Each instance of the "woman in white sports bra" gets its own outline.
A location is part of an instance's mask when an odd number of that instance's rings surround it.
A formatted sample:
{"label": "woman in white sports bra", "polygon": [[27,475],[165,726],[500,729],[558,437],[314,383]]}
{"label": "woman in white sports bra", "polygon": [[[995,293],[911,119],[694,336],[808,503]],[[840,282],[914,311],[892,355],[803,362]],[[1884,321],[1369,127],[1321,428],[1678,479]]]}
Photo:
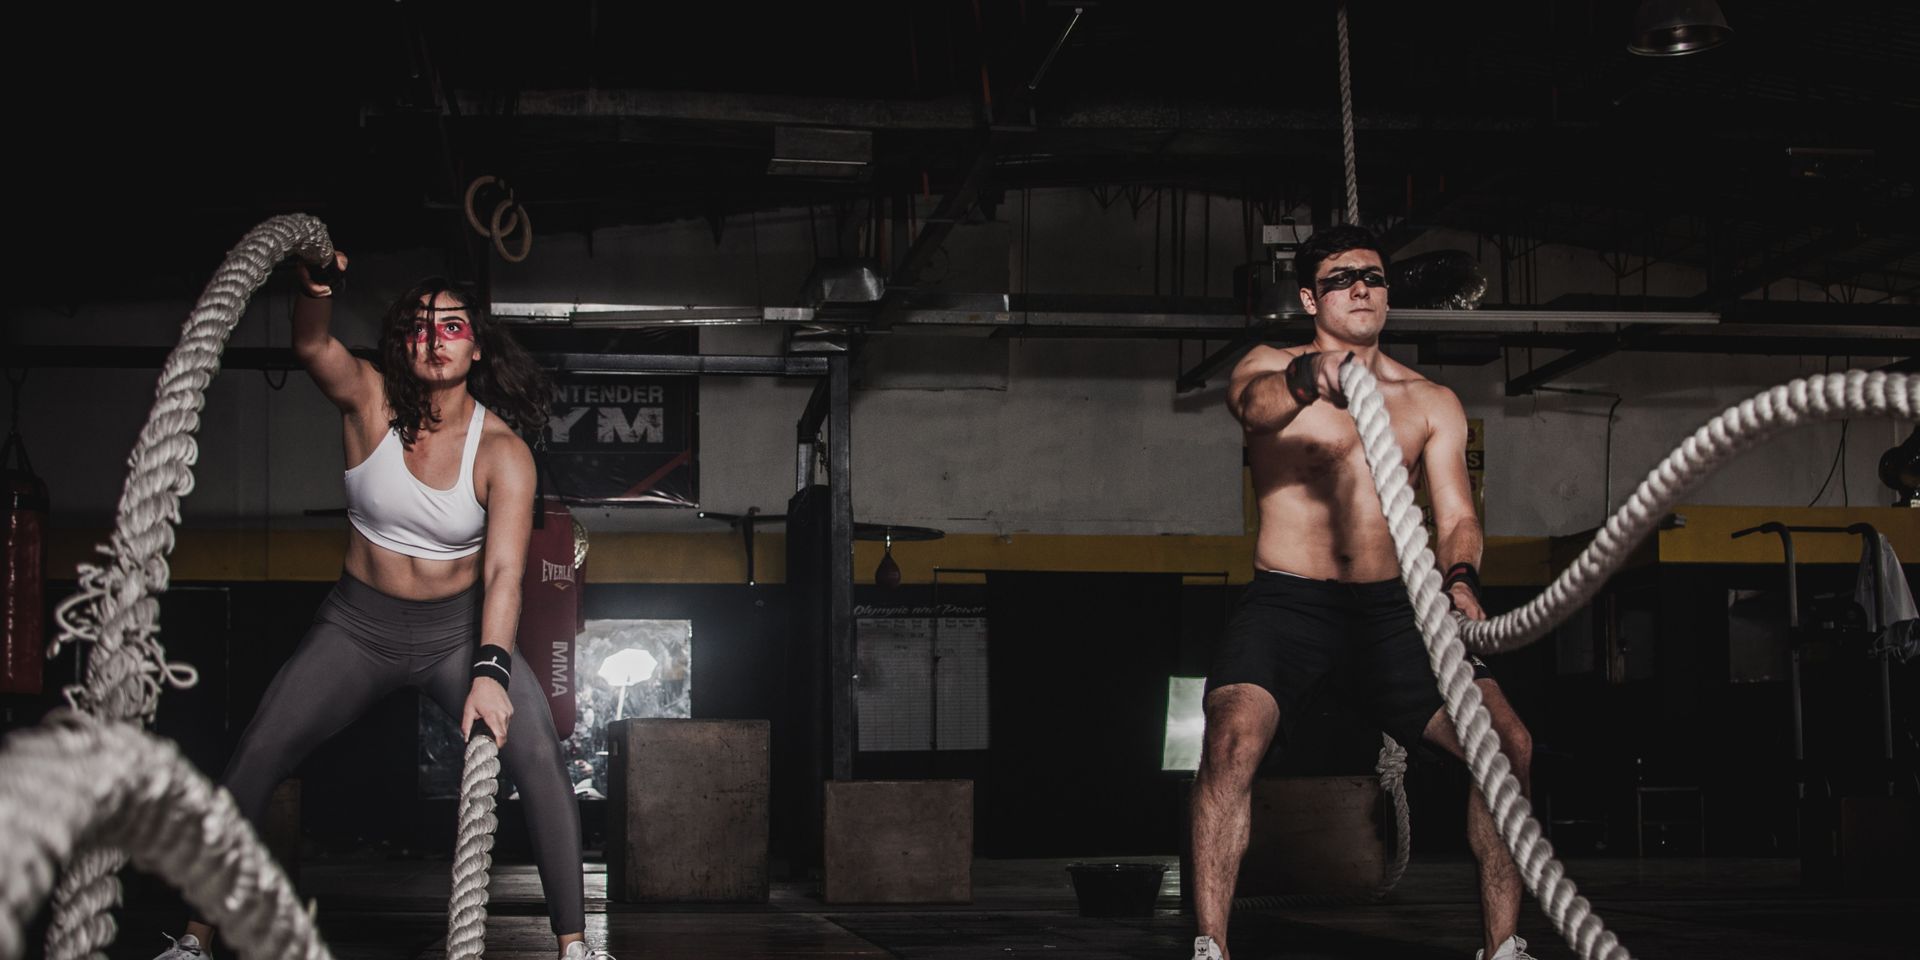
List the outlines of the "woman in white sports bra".
{"label": "woman in white sports bra", "polygon": [[[389,309],[381,330],[380,366],[355,358],[329,331],[332,292],[299,266],[302,293],[293,317],[293,348],[319,389],[342,411],[350,533],[343,575],[317,612],[313,626],[274,679],[222,778],[244,815],[257,824],[272,791],[311,751],[396,688],[414,686],[459,720],[463,732],[482,722],[500,744],[502,763],[518,787],[561,958],[587,957],[578,812],[545,697],[524,661],[512,655],[520,610],[520,586],[535,497],[535,462],[515,428],[543,426],[551,385],[532,359],[466,293],[442,279],[419,282]],[[163,959],[203,957],[212,930],[196,920]]]}

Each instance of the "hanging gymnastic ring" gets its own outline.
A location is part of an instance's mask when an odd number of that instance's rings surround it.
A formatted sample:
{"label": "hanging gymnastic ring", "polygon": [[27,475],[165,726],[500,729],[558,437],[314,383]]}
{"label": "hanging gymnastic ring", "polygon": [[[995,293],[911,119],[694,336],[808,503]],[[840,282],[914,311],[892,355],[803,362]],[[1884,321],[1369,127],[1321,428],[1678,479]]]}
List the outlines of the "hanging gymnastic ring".
{"label": "hanging gymnastic ring", "polygon": [[[530,253],[533,238],[530,215],[512,199],[503,200],[495,207],[491,220],[493,245],[501,257],[510,264],[524,261]],[[517,225],[524,231],[517,255],[509,251],[505,242],[505,236],[513,231],[513,225]],[[503,227],[503,223],[510,214],[514,218],[508,226]]]}
{"label": "hanging gymnastic ring", "polygon": [[[465,194],[464,209],[467,220],[473,230],[481,236],[491,238],[502,232],[500,223],[494,224],[494,232],[490,233],[487,225],[483,224],[477,214],[475,204],[479,191],[489,184],[497,184],[511,196],[511,189],[497,177],[490,175],[482,175],[474,179],[469,185]],[[504,224],[504,232],[512,232],[518,225],[517,214],[515,219]]]}

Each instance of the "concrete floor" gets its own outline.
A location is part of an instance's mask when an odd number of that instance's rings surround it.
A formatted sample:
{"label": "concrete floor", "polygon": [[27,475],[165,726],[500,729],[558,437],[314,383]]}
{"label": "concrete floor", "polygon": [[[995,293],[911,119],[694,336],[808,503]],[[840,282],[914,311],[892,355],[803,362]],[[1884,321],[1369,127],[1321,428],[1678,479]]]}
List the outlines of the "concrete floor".
{"label": "concrete floor", "polygon": [[[622,960],[714,960],[718,958],[900,958],[904,960],[1138,958],[1189,958],[1192,922],[1177,910],[1177,876],[1170,871],[1156,916],[1121,920],[1081,918],[1062,861],[977,861],[974,903],[965,906],[849,907],[825,904],[804,884],[776,884],[769,903],[744,906],[644,906],[607,902],[604,868],[588,865],[588,938]],[[1713,859],[1582,860],[1568,862],[1569,873],[1634,955],[1643,958],[1914,958],[1920,949],[1911,919],[1920,912],[1920,892],[1824,891],[1801,887],[1795,861]],[[1478,945],[1477,899],[1470,862],[1415,862],[1393,898],[1387,904],[1280,908],[1236,913],[1231,940],[1238,960],[1467,958]],[[448,865],[442,860],[357,860],[305,863],[299,880],[303,893],[317,901],[320,928],[339,960],[426,960],[443,956]],[[553,950],[537,878],[529,865],[496,866],[487,956],[496,960],[543,960]],[[132,882],[112,960],[147,960],[165,946],[160,931],[176,932],[177,914],[166,897]],[[1542,959],[1575,957],[1529,902],[1521,929]]]}

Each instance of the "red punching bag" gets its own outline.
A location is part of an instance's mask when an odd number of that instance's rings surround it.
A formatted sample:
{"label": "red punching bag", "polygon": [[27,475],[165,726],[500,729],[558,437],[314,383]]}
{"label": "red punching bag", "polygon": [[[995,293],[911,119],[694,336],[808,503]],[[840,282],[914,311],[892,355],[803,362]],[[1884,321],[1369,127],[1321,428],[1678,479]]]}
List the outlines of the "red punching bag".
{"label": "red punching bag", "polygon": [[523,577],[521,614],[516,646],[547,694],[557,734],[563,740],[570,736],[575,724],[574,640],[583,625],[581,595],[584,576],[576,548],[574,524],[568,507],[556,500],[542,499],[537,506],[536,520],[530,538]]}
{"label": "red punching bag", "polygon": [[[17,427],[8,434],[0,461],[5,464],[6,500],[4,567],[4,605],[0,610],[5,634],[0,635],[0,694],[39,694],[43,688],[44,652],[47,641],[44,629],[44,558],[43,545],[50,498],[46,484],[33,472]],[[19,393],[15,390],[14,415],[17,423]]]}

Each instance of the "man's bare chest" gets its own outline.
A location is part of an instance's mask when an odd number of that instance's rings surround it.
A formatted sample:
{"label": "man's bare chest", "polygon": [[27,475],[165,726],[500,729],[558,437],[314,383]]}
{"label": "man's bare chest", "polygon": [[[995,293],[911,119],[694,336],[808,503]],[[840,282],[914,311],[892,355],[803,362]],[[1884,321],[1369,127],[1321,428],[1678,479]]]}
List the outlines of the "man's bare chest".
{"label": "man's bare chest", "polygon": [[[1318,404],[1304,412],[1282,432],[1261,438],[1249,448],[1257,472],[1281,475],[1298,482],[1312,482],[1366,474],[1367,469],[1362,440],[1350,412]],[[1389,403],[1389,412],[1403,460],[1410,469],[1416,466],[1428,439],[1429,429],[1412,404]]]}

